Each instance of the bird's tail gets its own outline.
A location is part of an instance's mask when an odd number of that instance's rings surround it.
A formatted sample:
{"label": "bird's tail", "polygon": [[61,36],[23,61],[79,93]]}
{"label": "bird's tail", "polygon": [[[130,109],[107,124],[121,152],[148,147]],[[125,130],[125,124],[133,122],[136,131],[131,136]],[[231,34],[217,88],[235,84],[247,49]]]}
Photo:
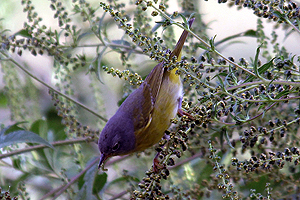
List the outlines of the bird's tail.
{"label": "bird's tail", "polygon": [[[181,57],[181,51],[188,35],[188,31],[184,30],[177,43],[174,49],[170,55],[170,59],[171,59],[175,56],[177,57],[177,61],[180,61]],[[195,19],[196,18],[191,18],[188,23],[190,28],[193,23]]]}

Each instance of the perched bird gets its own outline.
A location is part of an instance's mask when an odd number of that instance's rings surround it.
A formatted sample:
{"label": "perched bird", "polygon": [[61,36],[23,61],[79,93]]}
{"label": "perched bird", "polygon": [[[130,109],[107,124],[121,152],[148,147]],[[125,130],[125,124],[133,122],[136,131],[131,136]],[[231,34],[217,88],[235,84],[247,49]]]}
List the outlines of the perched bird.
{"label": "perched bird", "polygon": [[[171,119],[175,117],[178,112],[181,116],[186,113],[181,110],[181,104],[183,93],[182,83],[179,76],[175,73],[177,69],[170,70],[170,71],[165,68],[165,62],[163,61],[154,67],[154,68],[146,78],[139,88],[129,95],[116,112],[114,116],[111,117],[102,131],[99,138],[98,145],[101,155],[99,165],[99,169],[106,159],[113,156],[130,154],[130,153],[142,151],[157,143],[163,136],[166,129],[168,129],[171,123]],[[170,55],[171,60],[175,55],[178,61],[180,60],[181,50],[188,35],[188,31],[184,30],[172,53]],[[189,26],[191,26],[195,18],[189,20]]]}

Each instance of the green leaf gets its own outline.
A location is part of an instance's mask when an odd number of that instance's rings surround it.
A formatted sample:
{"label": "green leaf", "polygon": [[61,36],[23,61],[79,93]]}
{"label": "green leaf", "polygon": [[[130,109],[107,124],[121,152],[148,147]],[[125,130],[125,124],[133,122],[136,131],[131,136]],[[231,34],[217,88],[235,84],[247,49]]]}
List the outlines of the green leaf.
{"label": "green leaf", "polygon": [[[98,169],[96,164],[89,169],[88,169],[84,175],[83,180],[81,177],[81,179],[78,183],[78,185],[80,189],[77,195],[76,199],[80,200],[83,199],[92,199],[90,200],[96,199],[94,195],[92,194],[95,194],[99,192],[103,187],[105,184],[107,180],[107,175],[106,173],[99,175],[97,175]],[[87,164],[87,166],[92,162],[96,159],[95,158],[94,156]]]}
{"label": "green leaf", "polygon": [[[112,40],[112,43],[118,45],[122,45],[130,47],[131,45],[128,41],[121,39],[119,40]],[[110,47],[113,49],[117,49],[119,47],[112,47],[114,46]]]}
{"label": "green leaf", "polygon": [[243,35],[244,36],[253,37],[257,37],[257,31],[256,31],[252,29],[245,31]]}
{"label": "green leaf", "polygon": [[108,175],[105,173],[101,173],[103,174],[97,175],[96,176],[94,180],[93,189],[93,194],[96,194],[100,192],[104,186],[106,184]]}
{"label": "green leaf", "polygon": [[13,157],[12,162],[12,164],[14,169],[21,170],[21,162],[19,158],[14,159]]}
{"label": "green leaf", "polygon": [[[54,141],[63,140],[67,139],[67,136],[65,130],[64,131],[65,127],[61,122],[62,118],[57,115],[57,111],[53,109],[50,109],[46,114],[47,123],[47,127],[49,127],[50,128],[46,130],[48,131],[46,132],[53,131],[55,135]],[[49,141],[48,137],[44,137],[47,138]],[[33,132],[35,132],[34,130]]]}
{"label": "green leaf", "polygon": [[185,16],[180,13],[179,14],[179,15],[182,19],[184,21],[185,27],[186,25],[188,29],[189,27],[188,26],[188,22]]}
{"label": "green leaf", "polygon": [[228,133],[227,128],[222,128],[222,133],[224,133],[224,136],[229,146],[233,149],[236,149],[232,146]]}
{"label": "green leaf", "polygon": [[275,99],[278,99],[289,94],[290,93],[292,92],[288,90],[285,90],[279,93],[275,96]]}
{"label": "green leaf", "polygon": [[0,107],[5,108],[3,107],[7,108],[8,107],[7,102],[8,104],[8,99],[6,95],[5,95],[3,91],[1,91],[0,94]]}
{"label": "green leaf", "polygon": [[13,132],[19,130],[24,130],[24,129],[19,127],[18,125],[23,124],[28,122],[22,121],[24,122],[18,122],[12,125],[7,127],[2,130],[1,129],[0,136],[3,130],[6,134],[7,134],[11,132]]}
{"label": "green leaf", "polygon": [[14,34],[16,36],[20,36],[28,38],[32,38],[32,36],[33,35],[29,34],[28,30],[23,29],[19,31]]}
{"label": "green leaf", "polygon": [[221,44],[230,40],[235,39],[241,37],[257,37],[256,31],[251,29],[249,30],[248,30],[244,32],[229,36],[215,43],[215,46],[217,46]]}
{"label": "green leaf", "polygon": [[123,176],[118,178],[117,178],[108,183],[108,187],[112,186],[113,184],[117,184],[122,182],[126,182],[133,181],[137,183],[139,183],[141,180],[135,177],[129,176]]}
{"label": "green leaf", "polygon": [[[255,69],[254,70],[254,73],[259,76],[265,72],[274,65],[273,62],[275,58],[275,57],[273,58],[268,62],[261,66],[261,67],[257,69],[257,65],[257,61],[258,59],[259,58],[255,59],[254,63],[255,63],[254,66]],[[245,83],[250,82],[256,77],[252,75],[251,75],[249,76],[248,76],[244,82]]]}
{"label": "green leaf", "polygon": [[211,51],[215,51],[215,44],[214,43],[216,42],[214,42],[217,35],[214,36],[214,37],[209,40],[210,45],[211,49]]}
{"label": "green leaf", "polygon": [[286,20],[285,15],[280,12],[281,11],[275,10],[273,13],[274,15],[280,19],[285,21]]}
{"label": "green leaf", "polygon": [[211,51],[211,49],[203,45],[197,44],[197,48],[198,47],[206,51]]}
{"label": "green leaf", "polygon": [[41,119],[34,121],[31,126],[30,128],[30,132],[31,131],[37,134],[43,138],[46,138],[47,136],[47,132],[48,128],[47,123],[45,120]]}
{"label": "green leaf", "polygon": [[255,57],[254,62],[254,66],[253,67],[255,75],[259,77],[260,75],[258,69],[258,59],[260,51],[260,49],[262,45],[261,45],[257,48]]}
{"label": "green leaf", "polygon": [[48,156],[46,152],[48,151],[45,149],[40,149],[32,152],[34,158],[32,162],[30,162],[30,166],[31,164],[34,168],[31,171],[31,173],[36,175],[43,174],[53,173],[54,172],[53,163],[53,159]]}
{"label": "green leaf", "polygon": [[220,76],[220,74],[215,75],[212,79],[214,79],[216,76],[218,78],[219,82],[216,83],[220,86],[221,86],[222,90],[225,91],[226,91],[224,82],[223,81]]}
{"label": "green leaf", "polygon": [[51,144],[42,138],[38,135],[30,131],[24,130],[19,130],[11,131],[10,133],[10,128],[13,128],[14,126],[15,125],[11,126],[7,127],[9,128],[5,128],[0,131],[0,148],[2,148],[13,144],[20,143],[36,143],[43,144],[49,147],[54,148]]}

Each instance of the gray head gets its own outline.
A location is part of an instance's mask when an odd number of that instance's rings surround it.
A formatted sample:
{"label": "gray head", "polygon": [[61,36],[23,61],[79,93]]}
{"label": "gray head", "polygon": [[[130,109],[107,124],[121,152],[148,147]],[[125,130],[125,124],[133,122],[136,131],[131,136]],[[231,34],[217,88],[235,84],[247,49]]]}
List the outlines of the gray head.
{"label": "gray head", "polygon": [[131,117],[123,113],[119,110],[107,123],[100,135],[98,143],[98,146],[101,153],[101,159],[100,157],[99,167],[101,166],[104,161],[108,158],[112,156],[121,155],[127,154],[133,151],[135,147],[135,138],[133,122],[132,123]]}

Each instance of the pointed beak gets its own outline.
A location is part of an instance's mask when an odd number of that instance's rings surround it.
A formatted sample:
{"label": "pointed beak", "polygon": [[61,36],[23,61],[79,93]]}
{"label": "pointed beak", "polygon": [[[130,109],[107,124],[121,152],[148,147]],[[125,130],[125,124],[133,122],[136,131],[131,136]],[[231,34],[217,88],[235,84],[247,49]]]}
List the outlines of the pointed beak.
{"label": "pointed beak", "polygon": [[99,170],[102,164],[103,164],[108,157],[108,156],[102,153],[100,157],[100,162],[99,163],[98,168]]}

